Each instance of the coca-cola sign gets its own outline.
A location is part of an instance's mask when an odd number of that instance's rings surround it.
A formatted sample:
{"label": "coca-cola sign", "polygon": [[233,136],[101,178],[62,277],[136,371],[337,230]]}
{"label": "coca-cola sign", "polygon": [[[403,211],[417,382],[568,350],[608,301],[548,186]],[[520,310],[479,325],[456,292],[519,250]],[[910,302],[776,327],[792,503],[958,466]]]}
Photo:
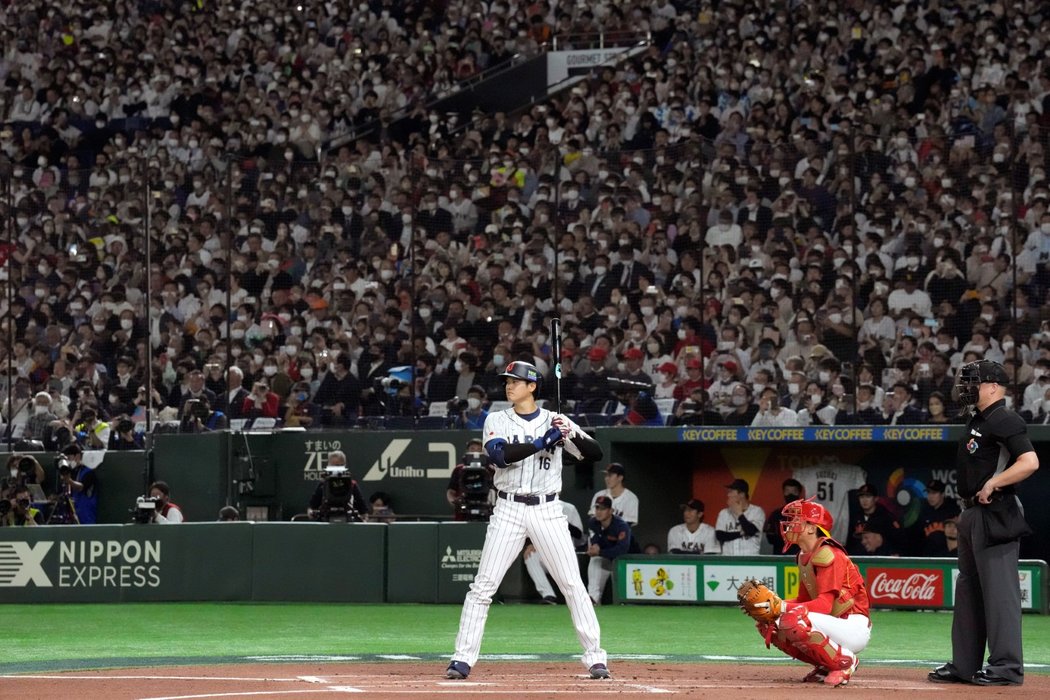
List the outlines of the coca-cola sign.
{"label": "coca-cola sign", "polygon": [[868,581],[868,595],[872,604],[891,604],[895,606],[929,607],[942,606],[944,598],[944,580],[942,571],[927,569],[892,569],[869,567],[866,573]]}

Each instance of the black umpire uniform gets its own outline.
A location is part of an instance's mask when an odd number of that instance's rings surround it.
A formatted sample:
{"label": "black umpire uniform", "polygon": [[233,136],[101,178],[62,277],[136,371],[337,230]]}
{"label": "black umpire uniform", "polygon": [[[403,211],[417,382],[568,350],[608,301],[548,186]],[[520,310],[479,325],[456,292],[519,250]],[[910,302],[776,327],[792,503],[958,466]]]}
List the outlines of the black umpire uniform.
{"label": "black umpire uniform", "polygon": [[[1038,461],[1021,416],[1006,407],[1003,397],[1008,378],[1002,365],[985,359],[960,368],[955,386],[961,403],[975,406],[975,411],[960,442],[956,460],[959,493],[964,507],[959,523],[958,569],[952,630],[952,661],[929,674],[930,681],[987,685],[1020,685],[1023,681],[1020,586],[1018,580],[1019,537],[1027,527],[1013,486],[1038,469]],[[983,655],[987,642],[988,664],[983,666]]]}

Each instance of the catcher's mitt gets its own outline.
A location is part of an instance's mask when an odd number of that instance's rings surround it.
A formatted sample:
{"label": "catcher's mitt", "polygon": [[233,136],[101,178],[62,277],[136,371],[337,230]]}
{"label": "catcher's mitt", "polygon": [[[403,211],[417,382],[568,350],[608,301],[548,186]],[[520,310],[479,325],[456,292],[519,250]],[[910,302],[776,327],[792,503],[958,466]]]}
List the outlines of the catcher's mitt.
{"label": "catcher's mitt", "polygon": [[764,584],[755,580],[745,580],[742,585],[738,588],[737,595],[740,606],[744,613],[752,617],[755,621],[768,624],[775,622],[783,610],[783,601],[778,595]]}

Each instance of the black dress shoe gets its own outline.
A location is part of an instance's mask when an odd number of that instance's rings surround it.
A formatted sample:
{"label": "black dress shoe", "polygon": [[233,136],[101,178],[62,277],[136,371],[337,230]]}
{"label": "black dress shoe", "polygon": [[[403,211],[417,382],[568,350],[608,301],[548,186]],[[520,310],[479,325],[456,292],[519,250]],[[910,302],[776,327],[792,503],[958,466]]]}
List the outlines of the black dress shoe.
{"label": "black dress shoe", "polygon": [[993,675],[984,670],[974,673],[971,681],[973,684],[981,686],[995,686],[1018,685],[1020,684],[999,676]]}
{"label": "black dress shoe", "polygon": [[971,682],[967,679],[955,674],[947,664],[939,667],[933,671],[929,672],[927,677],[930,682],[941,683],[954,683],[967,684]]}

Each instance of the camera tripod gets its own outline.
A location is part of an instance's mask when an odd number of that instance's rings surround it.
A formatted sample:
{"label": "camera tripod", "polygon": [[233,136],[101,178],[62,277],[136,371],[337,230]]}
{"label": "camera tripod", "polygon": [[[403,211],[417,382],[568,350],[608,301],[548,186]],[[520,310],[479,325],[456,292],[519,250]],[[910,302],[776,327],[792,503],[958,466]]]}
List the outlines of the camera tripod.
{"label": "camera tripod", "polygon": [[52,509],[45,524],[71,524],[80,525],[79,520],[71,496],[68,494],[55,495]]}

